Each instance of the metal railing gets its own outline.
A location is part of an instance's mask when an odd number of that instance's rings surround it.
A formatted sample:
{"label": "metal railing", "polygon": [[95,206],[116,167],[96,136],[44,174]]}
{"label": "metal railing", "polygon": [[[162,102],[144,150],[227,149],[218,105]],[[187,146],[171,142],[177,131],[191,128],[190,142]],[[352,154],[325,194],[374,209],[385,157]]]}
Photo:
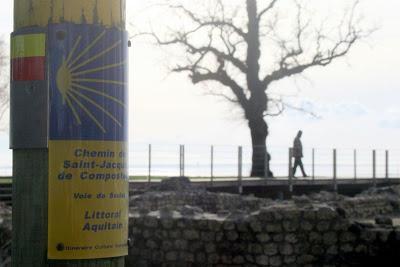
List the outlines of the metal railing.
{"label": "metal railing", "polygon": [[[209,182],[211,186],[217,181],[230,181],[237,182],[238,193],[242,193],[244,182],[254,180],[249,177],[252,166],[252,147],[248,146],[184,145],[143,145],[135,144],[130,154],[129,173],[132,181],[141,181],[146,182],[159,181],[167,177],[176,176],[187,176],[194,180]],[[400,149],[345,149],[305,148],[303,160],[304,167],[309,177],[304,181],[327,180],[332,186],[333,191],[337,191],[339,181],[355,182],[367,179],[372,186],[393,178],[400,179]],[[269,146],[268,151],[272,158],[261,166],[254,166],[255,170],[263,168],[263,173],[270,169],[274,174],[274,180],[284,180],[291,192],[298,180],[294,179],[292,150],[285,147]],[[0,177],[0,202],[10,202],[12,193],[11,177]],[[265,149],[264,146],[257,149]],[[264,179],[267,181],[272,179]]]}
{"label": "metal railing", "polygon": [[[188,176],[192,178],[209,178],[212,184],[216,179],[233,178],[248,179],[252,165],[252,147],[238,146],[219,146],[181,145],[154,145],[134,145],[134,149],[130,154],[130,175],[137,180],[148,180],[159,179],[172,176]],[[304,148],[303,153],[303,163],[309,178],[313,180],[318,179],[373,179],[375,184],[377,179],[400,178],[400,150],[368,149],[337,149],[315,148]],[[274,173],[274,177],[278,179],[293,177],[290,172],[293,166],[289,148],[270,146],[267,151],[272,155],[272,160],[254,168],[264,168],[269,169]]]}
{"label": "metal railing", "polygon": [[11,181],[12,181],[11,177],[0,177],[0,202],[8,204],[11,204],[12,200],[12,185]]}

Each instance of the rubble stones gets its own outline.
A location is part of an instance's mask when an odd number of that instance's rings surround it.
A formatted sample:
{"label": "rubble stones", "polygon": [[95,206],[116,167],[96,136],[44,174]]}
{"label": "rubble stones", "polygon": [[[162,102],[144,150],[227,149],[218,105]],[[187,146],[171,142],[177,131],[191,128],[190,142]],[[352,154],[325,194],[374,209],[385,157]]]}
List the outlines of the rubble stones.
{"label": "rubble stones", "polygon": [[9,207],[5,204],[0,202],[0,266],[3,267],[11,267],[11,230],[12,226],[11,223],[11,208]]}
{"label": "rubble stones", "polygon": [[387,216],[377,216],[375,219],[375,223],[379,225],[384,225],[393,226],[393,222],[391,218]]}

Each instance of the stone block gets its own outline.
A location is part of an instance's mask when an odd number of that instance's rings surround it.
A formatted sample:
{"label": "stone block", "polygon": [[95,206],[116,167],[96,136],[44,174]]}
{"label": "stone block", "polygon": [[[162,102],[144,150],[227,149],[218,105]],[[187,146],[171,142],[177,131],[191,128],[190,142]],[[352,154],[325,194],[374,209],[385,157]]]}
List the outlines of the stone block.
{"label": "stone block", "polygon": [[154,240],[150,240],[152,239],[146,241],[146,247],[150,249],[154,249],[158,248],[158,242],[157,242]]}
{"label": "stone block", "polygon": [[227,240],[232,241],[232,242],[237,240],[239,238],[239,234],[235,231],[229,231],[225,234],[227,239]]}
{"label": "stone block", "polygon": [[268,266],[269,264],[269,257],[264,255],[260,255],[256,257],[256,263],[262,266]]}
{"label": "stone block", "polygon": [[168,219],[164,218],[162,219],[161,220],[161,226],[165,229],[170,229],[174,228],[174,221],[172,219]]}
{"label": "stone block", "polygon": [[152,229],[157,228],[158,228],[158,222],[157,218],[149,216],[146,216],[144,222],[144,226],[145,226]]}
{"label": "stone block", "polygon": [[296,256],[292,255],[290,256],[284,256],[283,259],[284,263],[289,264],[295,263],[296,261]]}
{"label": "stone block", "polygon": [[275,242],[279,243],[283,241],[284,239],[284,235],[282,234],[273,234],[272,236],[272,240]]}
{"label": "stone block", "polygon": [[235,224],[231,221],[225,221],[223,224],[223,229],[229,231],[234,230],[235,228]]}
{"label": "stone block", "polygon": [[188,251],[189,250],[191,252],[204,251],[204,243],[200,241],[193,241],[195,242],[190,242],[189,247]]}
{"label": "stone block", "polygon": [[354,242],[356,240],[356,236],[353,233],[349,232],[345,231],[347,232],[344,232],[339,235],[339,239],[341,243]]}
{"label": "stone block", "polygon": [[316,256],[320,256],[320,255],[324,254],[325,250],[324,252],[324,249],[322,245],[313,245],[311,248],[311,254]]}
{"label": "stone block", "polygon": [[322,237],[321,233],[317,232],[310,232],[309,237],[310,244],[311,243],[320,243],[322,241]]}
{"label": "stone block", "polygon": [[270,235],[269,235],[266,233],[259,233],[261,234],[258,234],[257,233],[256,238],[259,242],[264,243],[270,241],[271,239]]}
{"label": "stone block", "polygon": [[284,240],[289,243],[293,244],[297,243],[298,239],[295,233],[288,233],[290,234],[286,234],[284,237]]}
{"label": "stone block", "polygon": [[169,237],[172,239],[178,239],[182,237],[182,234],[180,230],[174,230],[169,232]]}
{"label": "stone block", "polygon": [[196,256],[195,258],[197,263],[202,263],[206,262],[206,260],[207,258],[205,253],[203,252],[198,252],[197,251]]}
{"label": "stone block", "polygon": [[172,242],[167,240],[163,240],[161,245],[161,249],[164,251],[168,251],[172,250],[174,246]]}
{"label": "stone block", "polygon": [[333,246],[329,246],[326,251],[327,254],[330,255],[337,255],[338,253],[338,247],[335,245],[331,245]]}
{"label": "stone block", "polygon": [[341,244],[339,248],[341,252],[348,253],[354,252],[353,251],[354,249],[353,244],[347,243],[343,244]]}
{"label": "stone block", "polygon": [[316,218],[316,211],[312,209],[308,209],[310,210],[303,210],[302,213],[302,217],[305,219],[303,220],[310,221],[314,221]]}
{"label": "stone block", "polygon": [[317,220],[325,220],[330,221],[338,217],[338,213],[331,207],[323,207],[319,208],[316,214],[317,216]]}
{"label": "stone block", "polygon": [[257,255],[258,254],[262,254],[263,252],[263,246],[257,243],[250,243],[248,246],[248,253]]}
{"label": "stone block", "polygon": [[325,232],[329,230],[330,228],[330,222],[328,221],[321,221],[317,223],[316,229],[320,232]]}
{"label": "stone block", "polygon": [[337,237],[337,233],[335,232],[327,232],[323,234],[323,242],[324,244],[330,246],[328,245],[333,245],[337,243],[338,239]]}
{"label": "stone block", "polygon": [[164,261],[164,252],[156,250],[152,252],[152,259],[151,257],[152,262],[154,262],[159,263]]}
{"label": "stone block", "polygon": [[283,212],[283,218],[284,222],[286,220],[298,221],[300,219],[301,215],[301,210],[299,209],[288,209]]}
{"label": "stone block", "polygon": [[270,244],[265,244],[263,247],[263,251],[265,255],[272,256],[276,255],[278,252],[278,245],[274,243],[268,243]]}
{"label": "stone block", "polygon": [[232,264],[232,256],[227,254],[223,254],[221,255],[220,256],[220,261],[224,264],[228,264],[226,265]]}
{"label": "stone block", "polygon": [[250,227],[253,232],[257,233],[262,232],[262,225],[260,221],[254,218],[250,221]]}
{"label": "stone block", "polygon": [[175,240],[174,245],[175,249],[180,251],[185,250],[188,248],[188,241],[181,239],[177,239],[179,240]]}
{"label": "stone block", "polygon": [[183,238],[187,240],[198,240],[200,236],[198,231],[194,230],[184,230],[183,233]]}
{"label": "stone block", "polygon": [[201,240],[207,242],[215,241],[215,233],[210,231],[206,231],[208,232],[201,232]]}
{"label": "stone block", "polygon": [[181,251],[179,254],[179,261],[186,263],[191,263],[195,262],[195,256],[194,254],[189,252]]}
{"label": "stone block", "polygon": [[292,220],[285,220],[287,221],[283,221],[283,227],[284,231],[289,232],[294,232],[298,229],[299,225],[300,224],[296,221]]}
{"label": "stone block", "polygon": [[281,256],[273,256],[269,258],[269,262],[270,266],[277,267],[282,265],[282,261]]}
{"label": "stone block", "polygon": [[245,260],[243,256],[239,255],[235,256],[234,256],[232,260],[233,265],[234,264],[241,265],[245,263]]}
{"label": "stone block", "polygon": [[280,254],[287,256],[292,255],[294,252],[293,246],[292,245],[288,243],[283,243],[285,244],[281,244],[279,247]]}
{"label": "stone block", "polygon": [[301,221],[300,224],[300,229],[304,231],[308,231],[306,232],[313,230],[314,226],[314,224],[313,224],[308,221]]}
{"label": "stone block", "polygon": [[216,232],[220,230],[222,225],[222,223],[218,221],[210,220],[208,223],[208,227],[210,231],[212,231]]}
{"label": "stone block", "polygon": [[265,226],[265,230],[269,233],[281,233],[283,231],[282,226],[280,223],[270,223],[266,225]]}
{"label": "stone block", "polygon": [[219,262],[220,258],[220,256],[218,254],[214,253],[209,255],[208,254],[207,262],[210,264],[217,264]]}
{"label": "stone block", "polygon": [[312,255],[308,254],[304,254],[297,257],[297,264],[302,265],[303,265],[314,262],[316,258]]}

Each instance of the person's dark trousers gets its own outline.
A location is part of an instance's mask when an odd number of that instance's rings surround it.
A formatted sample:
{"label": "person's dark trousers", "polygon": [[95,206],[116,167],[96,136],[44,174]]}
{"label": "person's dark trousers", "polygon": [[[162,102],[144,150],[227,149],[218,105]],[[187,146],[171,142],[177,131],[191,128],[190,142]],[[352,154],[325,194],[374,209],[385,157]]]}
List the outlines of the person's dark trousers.
{"label": "person's dark trousers", "polygon": [[303,177],[307,177],[306,173],[305,173],[303,165],[302,160],[300,157],[296,157],[294,162],[293,173],[293,177],[295,174],[298,166],[299,166],[303,175]]}

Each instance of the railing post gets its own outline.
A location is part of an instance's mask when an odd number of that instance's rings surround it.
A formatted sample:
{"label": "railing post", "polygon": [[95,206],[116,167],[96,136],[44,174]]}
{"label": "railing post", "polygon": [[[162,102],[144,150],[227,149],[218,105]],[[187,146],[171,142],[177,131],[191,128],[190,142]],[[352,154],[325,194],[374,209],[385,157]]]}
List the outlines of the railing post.
{"label": "railing post", "polygon": [[212,144],[211,149],[211,163],[210,161],[211,165],[210,167],[211,175],[211,186],[213,186],[214,174],[214,147]]}
{"label": "railing post", "polygon": [[148,146],[148,182],[150,185],[151,181],[151,177],[152,163],[152,146],[150,143]]}
{"label": "railing post", "polygon": [[313,147],[312,152],[312,179],[314,182],[315,178],[315,150]]}
{"label": "railing post", "polygon": [[179,176],[182,176],[182,145],[179,145]]}
{"label": "railing post", "polygon": [[266,147],[265,148],[265,157],[264,172],[264,178],[270,178],[269,172],[270,174],[270,169],[268,151]]}
{"label": "railing post", "polygon": [[333,149],[333,188],[335,193],[339,192],[338,191],[337,178],[337,150],[335,149]]}
{"label": "railing post", "polygon": [[354,174],[354,180],[357,180],[357,151],[358,150],[354,149],[353,154],[353,158]]}
{"label": "railing post", "polygon": [[180,168],[179,166],[180,170],[180,176],[182,177],[184,176],[185,160],[185,147],[184,145],[180,145]]}
{"label": "railing post", "polygon": [[373,160],[373,186],[376,187],[376,150],[373,150],[373,156],[372,154]]}
{"label": "railing post", "polygon": [[185,176],[185,145],[182,145],[182,176]]}
{"label": "railing post", "polygon": [[385,178],[388,179],[389,179],[389,152],[387,149],[385,152]]}
{"label": "railing post", "polygon": [[238,149],[238,190],[239,194],[241,194],[243,193],[242,178],[242,155],[243,151],[242,146],[239,146]]}
{"label": "railing post", "polygon": [[291,195],[293,191],[292,177],[293,179],[293,164],[292,160],[293,156],[293,148],[289,148],[289,156],[288,163],[289,161],[288,168],[288,179],[289,191]]}

